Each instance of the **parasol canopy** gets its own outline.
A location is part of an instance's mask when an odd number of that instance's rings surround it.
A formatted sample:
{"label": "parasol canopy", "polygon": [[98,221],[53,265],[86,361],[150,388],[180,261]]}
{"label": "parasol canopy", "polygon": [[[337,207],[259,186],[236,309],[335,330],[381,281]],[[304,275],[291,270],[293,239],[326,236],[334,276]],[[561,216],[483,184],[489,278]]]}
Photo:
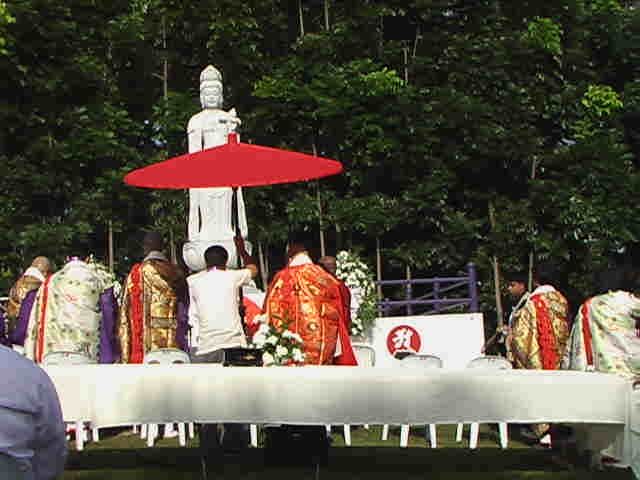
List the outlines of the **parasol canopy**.
{"label": "parasol canopy", "polygon": [[221,187],[245,187],[297,182],[320,178],[341,173],[343,169],[341,162],[333,160],[297,152],[239,142],[236,133],[230,133],[226,144],[193,153],[182,155],[135,170],[126,175],[124,179],[125,183],[134,186],[159,189],[179,189]]}

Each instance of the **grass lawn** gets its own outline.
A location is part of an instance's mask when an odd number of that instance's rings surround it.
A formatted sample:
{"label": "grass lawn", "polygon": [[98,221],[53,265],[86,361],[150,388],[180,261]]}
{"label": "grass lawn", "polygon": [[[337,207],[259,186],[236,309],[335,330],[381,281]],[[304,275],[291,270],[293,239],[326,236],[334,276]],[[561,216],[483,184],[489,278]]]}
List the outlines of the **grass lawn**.
{"label": "grass lawn", "polygon": [[[424,438],[424,428],[411,428],[410,449],[399,449],[399,427],[391,429],[388,441],[380,441],[381,427],[373,427],[369,430],[352,426],[352,447],[345,447],[342,435],[342,427],[334,427],[328,466],[321,469],[320,478],[336,480],[357,479],[367,480],[410,479],[475,480],[539,479],[550,480],[633,480],[630,470],[610,469],[603,471],[590,471],[575,459],[570,462],[547,451],[531,448],[516,440],[510,438],[509,449],[503,450],[498,447],[497,434],[486,425],[481,425],[479,447],[475,452],[468,449],[468,427],[462,444],[455,443],[455,426],[438,426],[438,449],[428,448]],[[87,444],[83,452],[76,452],[71,445],[67,469],[61,480],[88,480],[107,479],[130,480],[200,480],[197,440],[190,440],[186,448],[179,448],[176,439],[160,440],[154,448],[147,448],[143,440],[129,432],[104,431],[101,442]],[[282,480],[314,478],[312,467],[264,467],[263,449],[251,449],[242,457],[226,457],[212,478],[243,480],[263,478],[277,478]]]}

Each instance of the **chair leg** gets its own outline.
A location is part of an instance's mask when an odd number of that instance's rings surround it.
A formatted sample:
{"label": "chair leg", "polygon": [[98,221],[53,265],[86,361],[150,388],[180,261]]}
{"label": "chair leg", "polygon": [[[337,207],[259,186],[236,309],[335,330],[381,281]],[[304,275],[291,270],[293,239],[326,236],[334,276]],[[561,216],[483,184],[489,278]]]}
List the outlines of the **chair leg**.
{"label": "chair leg", "polygon": [[84,440],[84,427],[83,422],[79,421],[78,421],[76,422],[75,423],[75,436],[76,448],[79,452],[83,450]]}
{"label": "chair leg", "polygon": [[175,427],[173,423],[166,423],[164,427],[163,438],[174,438],[179,435],[178,434],[175,429]]}
{"label": "chair leg", "polygon": [[149,429],[149,425],[147,424],[142,424],[140,430],[140,438],[143,439],[147,438]]}
{"label": "chair leg", "polygon": [[389,426],[388,424],[384,424],[382,430],[382,435],[381,440],[385,441],[388,440],[389,430]]}
{"label": "chair leg", "polygon": [[405,449],[408,445],[409,433],[410,426],[408,425],[402,425],[401,427],[400,442],[400,447]]}
{"label": "chair leg", "polygon": [[178,433],[179,445],[184,447],[185,445],[186,447],[186,427],[185,423],[179,423],[178,426]]}
{"label": "chair leg", "polygon": [[157,436],[157,432],[156,431],[158,427],[157,424],[149,424],[147,434],[147,446],[149,447],[153,447],[154,445],[155,437]]}
{"label": "chair leg", "polygon": [[258,426],[255,424],[251,424],[250,427],[250,438],[251,446],[255,448],[259,447],[258,446]]}
{"label": "chair leg", "polygon": [[437,448],[437,434],[436,425],[434,424],[429,424],[428,429],[429,427],[430,444],[432,449],[433,448]]}
{"label": "chair leg", "polygon": [[97,442],[99,441],[99,429],[94,427],[93,429],[92,427],[92,441]]}
{"label": "chair leg", "polygon": [[328,425],[325,425],[327,435],[330,435],[331,434],[332,426],[330,424],[326,424]]}
{"label": "chair leg", "polygon": [[501,448],[506,449],[508,445],[508,430],[507,423],[499,423],[499,428],[500,442]]}
{"label": "chair leg", "polygon": [[136,434],[137,432],[138,434],[138,426],[139,426],[138,424],[134,424],[132,427],[132,433]]}
{"label": "chair leg", "polygon": [[456,435],[456,442],[461,442],[462,440],[464,425],[463,423],[459,423],[457,424]]}
{"label": "chair leg", "polygon": [[189,422],[188,427],[189,438],[193,439],[194,437],[195,439],[195,427],[193,422]]}
{"label": "chair leg", "polygon": [[344,439],[346,447],[347,446],[351,446],[351,436],[350,425],[346,424],[343,427],[344,435]]}
{"label": "chair leg", "polygon": [[479,424],[476,422],[472,423],[471,424],[470,439],[469,444],[469,448],[472,449],[476,449],[477,447],[479,432]]}

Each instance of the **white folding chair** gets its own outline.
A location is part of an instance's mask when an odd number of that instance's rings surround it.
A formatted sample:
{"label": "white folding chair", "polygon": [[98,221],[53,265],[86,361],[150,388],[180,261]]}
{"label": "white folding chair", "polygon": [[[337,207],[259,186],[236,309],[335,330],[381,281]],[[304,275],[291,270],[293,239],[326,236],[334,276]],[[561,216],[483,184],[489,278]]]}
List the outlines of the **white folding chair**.
{"label": "white folding chair", "polygon": [[[359,367],[369,368],[375,366],[375,349],[369,345],[362,343],[352,343],[352,347]],[[345,424],[343,427],[345,446],[351,446],[351,432],[349,424]],[[327,433],[331,433],[331,425],[326,425]],[[368,430],[370,425],[366,424],[363,427]]]}
{"label": "white folding chair", "polygon": [[[190,363],[190,358],[188,354],[181,350],[173,348],[163,348],[147,352],[144,357],[143,363],[148,365],[159,364],[167,365],[170,364],[185,364]],[[146,437],[148,446],[152,447],[158,435],[159,429],[157,424],[146,424],[141,426],[141,439]],[[178,436],[180,446],[186,446],[186,428],[185,423],[178,423]],[[165,426],[165,438],[167,433],[173,429],[173,423],[167,423]],[[193,426],[189,423],[189,433],[193,432]]]}
{"label": "white folding chair", "polygon": [[[442,360],[438,357],[434,355],[430,355],[412,354],[399,361],[399,366],[406,368],[423,369],[425,370],[438,369],[442,368],[443,364]],[[408,442],[410,430],[410,425],[401,425],[400,447],[405,448],[408,446]],[[437,448],[437,432],[435,424],[428,424],[428,434],[431,448]],[[387,430],[387,436],[388,434],[388,427],[386,424]]]}
{"label": "white folding chair", "polygon": [[[54,351],[46,354],[42,360],[42,365],[47,366],[58,365],[63,366],[80,365],[95,364],[96,362],[81,353],[65,351]],[[75,429],[75,437],[76,449],[79,451],[83,451],[84,443],[87,440],[82,419],[77,419],[75,423],[70,423],[67,425],[73,425]],[[99,441],[99,435],[98,428],[92,427],[92,437],[93,441]]]}
{"label": "white folding chair", "polygon": [[[499,356],[494,356],[489,355],[478,357],[470,361],[466,368],[498,370],[508,370],[512,369],[511,363],[504,358]],[[479,423],[473,421],[470,426],[469,448],[473,449],[477,448],[479,432]],[[499,429],[500,445],[503,449],[508,447],[508,430],[507,423],[498,423]],[[456,442],[462,442],[464,423],[458,423],[456,433]]]}

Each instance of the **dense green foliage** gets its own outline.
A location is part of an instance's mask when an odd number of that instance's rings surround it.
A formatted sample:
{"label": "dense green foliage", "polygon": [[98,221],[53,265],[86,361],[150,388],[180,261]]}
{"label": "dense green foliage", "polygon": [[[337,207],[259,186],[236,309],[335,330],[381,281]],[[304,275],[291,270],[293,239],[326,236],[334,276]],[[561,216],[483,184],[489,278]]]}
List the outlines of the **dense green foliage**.
{"label": "dense green foliage", "polygon": [[[528,255],[555,261],[576,298],[593,292],[592,277],[621,247],[637,241],[640,234],[635,208],[640,190],[640,13],[615,0],[559,0],[552,2],[478,0],[461,2],[451,0],[375,1],[329,0],[328,30],[325,26],[323,2],[303,1],[304,35],[298,20],[297,3],[274,0],[229,1],[85,0],[13,0],[0,4],[0,62],[3,74],[0,145],[3,179],[0,191],[0,292],[36,254],[48,254],[58,261],[73,251],[84,250],[105,257],[108,221],[114,224],[117,270],[123,273],[140,254],[140,231],[157,227],[180,243],[186,237],[185,192],[145,191],[126,187],[121,180],[126,171],[186,151],[185,123],[198,109],[198,72],[210,62],[224,73],[226,107],[234,106],[243,121],[242,140],[320,154],[343,161],[347,171],[340,177],[304,184],[246,190],[251,240],[262,243],[275,267],[289,229],[306,229],[316,241],[319,227],[317,192],[319,187],[329,252],[354,247],[373,261],[377,237],[382,243],[385,276],[400,276],[408,263],[416,276],[457,272],[470,260],[479,265],[485,311],[491,311],[491,258],[496,255],[504,268],[527,268]],[[418,30],[406,29],[410,40],[394,40],[383,16],[410,14]],[[489,209],[495,209],[495,224],[489,218]]]}

